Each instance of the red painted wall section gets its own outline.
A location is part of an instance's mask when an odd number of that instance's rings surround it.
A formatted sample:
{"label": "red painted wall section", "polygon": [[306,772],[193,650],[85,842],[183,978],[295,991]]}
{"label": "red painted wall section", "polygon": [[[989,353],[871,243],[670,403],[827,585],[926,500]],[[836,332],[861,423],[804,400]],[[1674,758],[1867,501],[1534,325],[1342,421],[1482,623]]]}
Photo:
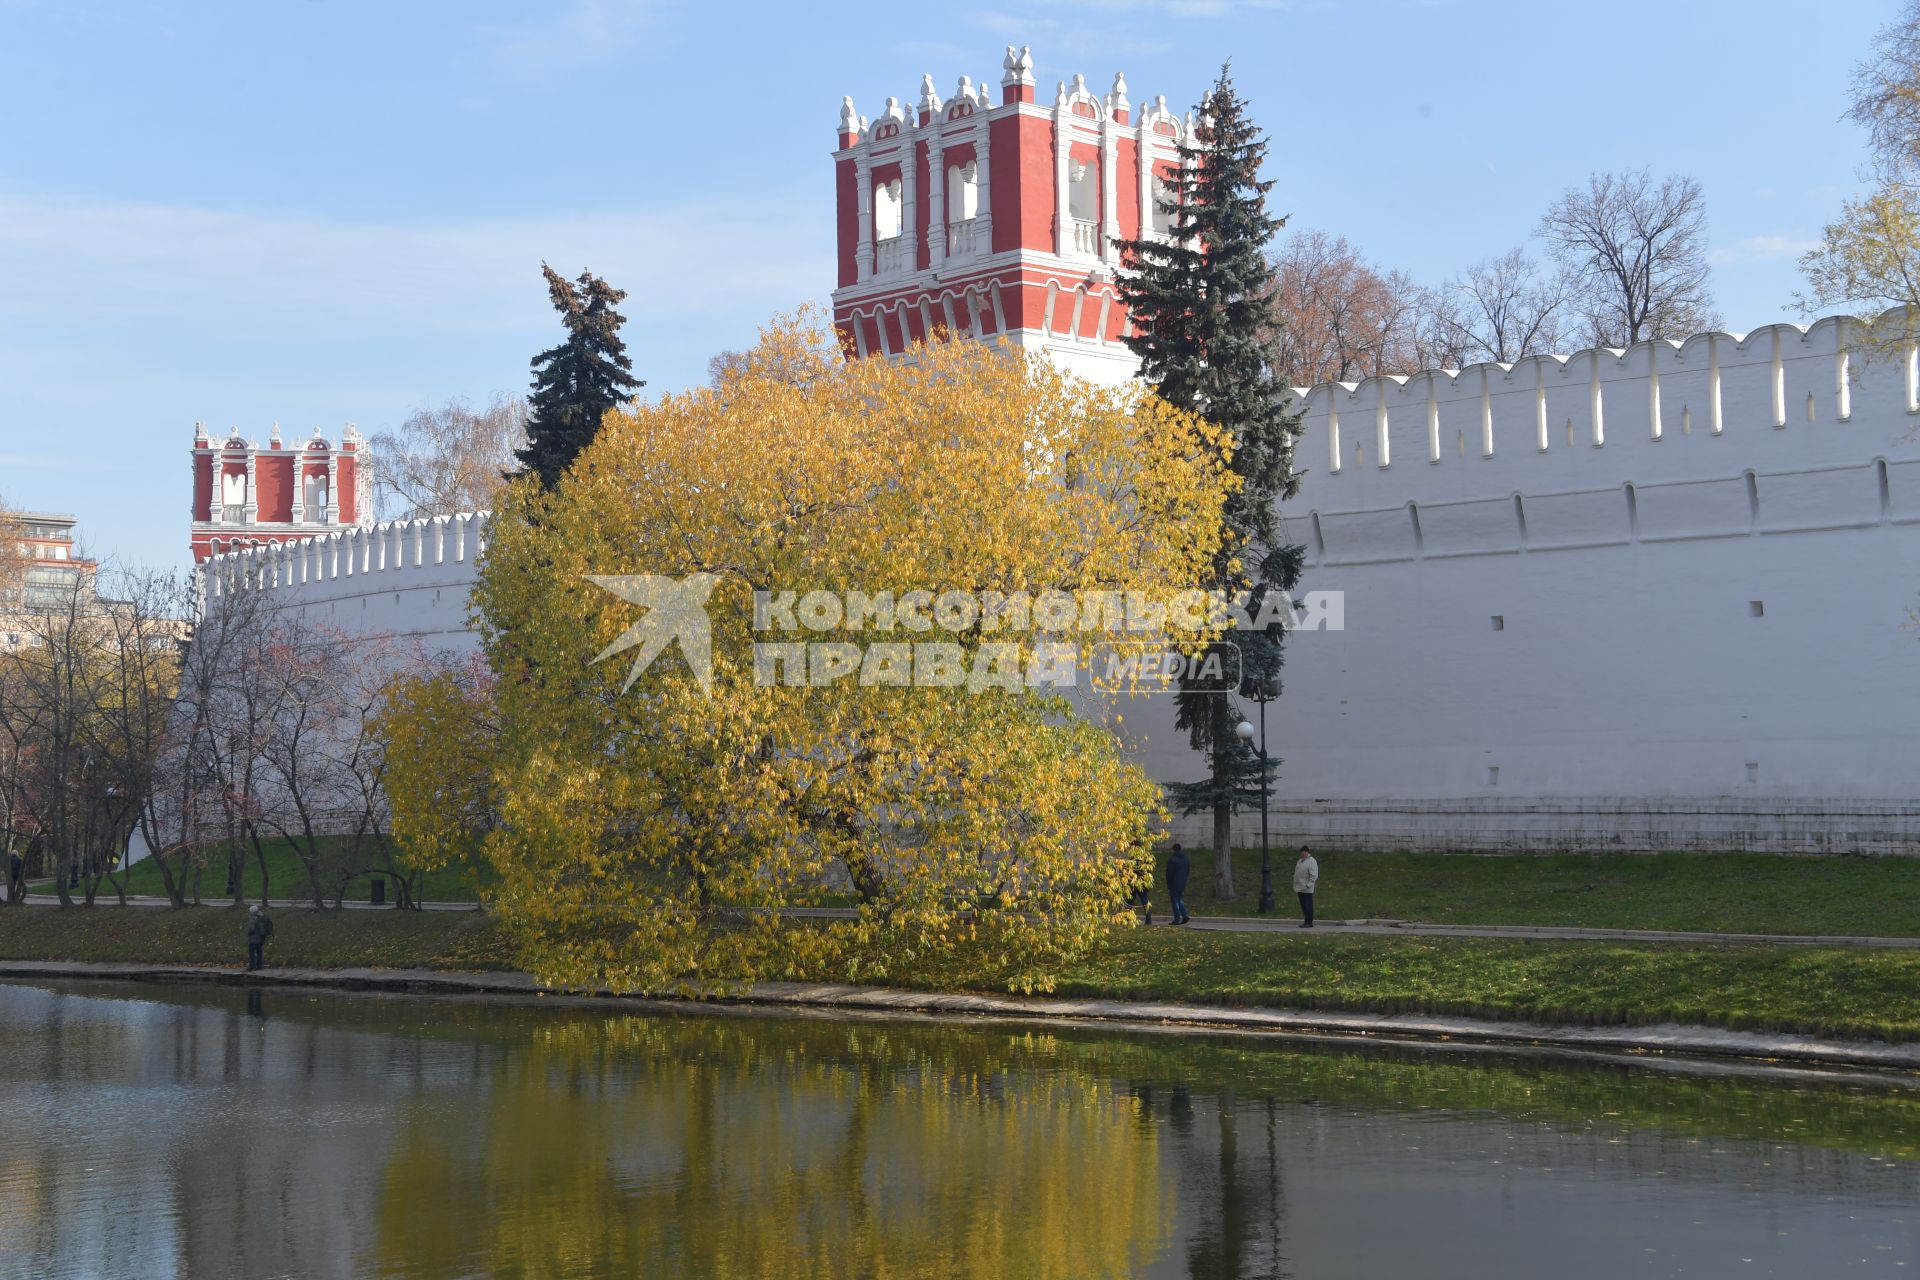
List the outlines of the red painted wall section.
{"label": "red painted wall section", "polygon": [[858,190],[856,161],[848,157],[837,162],[835,175],[838,260],[838,285],[843,287],[856,283],[860,194]]}
{"label": "red painted wall section", "polygon": [[336,501],[339,512],[340,523],[350,525],[358,521],[356,474],[357,462],[352,449],[346,449],[341,455],[339,465],[339,492]]}
{"label": "red painted wall section", "polygon": [[1140,233],[1140,204],[1138,170],[1138,158],[1139,152],[1137,140],[1122,136],[1117,142],[1115,151],[1118,235],[1124,239],[1136,239]]}
{"label": "red painted wall section", "polygon": [[256,470],[259,492],[256,496],[257,522],[290,522],[291,494],[289,485],[292,458],[262,455],[258,458]]}
{"label": "red painted wall section", "polygon": [[193,460],[194,485],[193,490],[192,517],[196,522],[210,520],[213,497],[213,460],[210,454],[197,454]]}
{"label": "red painted wall section", "polygon": [[1053,192],[1052,127],[1048,119],[1011,115],[990,123],[990,166],[993,208],[993,251],[1023,250],[1053,252]]}

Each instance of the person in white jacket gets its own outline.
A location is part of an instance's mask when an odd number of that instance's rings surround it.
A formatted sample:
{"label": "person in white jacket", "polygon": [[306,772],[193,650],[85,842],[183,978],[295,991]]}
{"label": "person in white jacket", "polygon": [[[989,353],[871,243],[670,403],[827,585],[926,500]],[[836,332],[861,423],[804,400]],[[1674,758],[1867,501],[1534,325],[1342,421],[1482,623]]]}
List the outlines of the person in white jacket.
{"label": "person in white jacket", "polygon": [[1318,865],[1308,846],[1304,845],[1300,849],[1293,876],[1293,887],[1299,901],[1303,916],[1302,928],[1314,927],[1314,897],[1319,871]]}

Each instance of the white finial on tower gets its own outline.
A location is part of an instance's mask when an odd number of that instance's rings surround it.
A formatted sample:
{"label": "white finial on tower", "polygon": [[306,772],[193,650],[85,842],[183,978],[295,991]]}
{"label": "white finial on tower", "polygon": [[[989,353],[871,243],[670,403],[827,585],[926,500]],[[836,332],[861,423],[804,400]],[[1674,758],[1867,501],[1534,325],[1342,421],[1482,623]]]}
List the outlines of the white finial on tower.
{"label": "white finial on tower", "polygon": [[980,108],[990,108],[992,104],[987,85],[987,81],[984,77],[979,84],[977,101]]}
{"label": "white finial on tower", "polygon": [[1056,109],[1065,110],[1068,100],[1066,82],[1057,82],[1056,102],[1055,103]]}
{"label": "white finial on tower", "polygon": [[1128,111],[1130,107],[1124,73],[1116,71],[1112,89],[1107,100],[1107,107],[1109,114]]}
{"label": "white finial on tower", "polygon": [[930,73],[923,74],[918,105],[921,111],[928,114],[930,118],[937,117],[943,105],[935,89],[933,78]]}
{"label": "white finial on tower", "polygon": [[853,99],[849,96],[844,96],[839,118],[839,132],[843,135],[853,135],[857,137],[860,131],[860,118],[856,111]]}
{"label": "white finial on tower", "polygon": [[959,78],[956,90],[955,98],[971,105],[974,101],[974,93],[971,78],[963,73]]}
{"label": "white finial on tower", "polygon": [[1154,109],[1157,114],[1168,114],[1167,105],[1167,100],[1164,94],[1156,95]]}
{"label": "white finial on tower", "polygon": [[1080,73],[1075,73],[1072,78],[1072,94],[1077,97],[1086,94],[1087,90],[1084,75]]}
{"label": "white finial on tower", "polygon": [[1034,83],[1030,46],[1022,46],[1017,53],[1012,45],[1008,45],[1003,63],[1005,71],[1002,82],[1006,86],[1030,85]]}

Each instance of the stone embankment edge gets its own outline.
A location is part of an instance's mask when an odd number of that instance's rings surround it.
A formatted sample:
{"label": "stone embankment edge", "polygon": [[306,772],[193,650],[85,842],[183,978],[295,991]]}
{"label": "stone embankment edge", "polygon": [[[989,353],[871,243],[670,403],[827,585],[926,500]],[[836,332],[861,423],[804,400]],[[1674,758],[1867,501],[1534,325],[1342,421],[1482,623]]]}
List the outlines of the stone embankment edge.
{"label": "stone embankment edge", "polygon": [[[850,985],[782,982],[758,984],[713,1003],[992,1019],[1015,1019],[1351,1038],[1368,1040],[1565,1049],[1617,1055],[1652,1054],[1873,1069],[1920,1073],[1920,1043],[1835,1039],[1674,1024],[1591,1026],[1429,1015],[1295,1010],[1170,1002],[926,992]],[[639,1006],[698,1003],[546,988],[524,973],[375,969],[269,969],[258,972],[208,966],[26,961],[0,961],[0,978],[212,983],[237,986],[468,996],[503,996],[622,1002]]]}

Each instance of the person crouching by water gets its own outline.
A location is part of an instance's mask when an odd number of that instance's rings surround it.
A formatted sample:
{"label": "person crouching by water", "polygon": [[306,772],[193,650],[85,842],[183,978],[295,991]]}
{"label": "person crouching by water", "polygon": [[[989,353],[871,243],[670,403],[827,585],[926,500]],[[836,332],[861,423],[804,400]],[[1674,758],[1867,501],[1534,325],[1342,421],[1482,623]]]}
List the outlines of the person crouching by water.
{"label": "person crouching by water", "polygon": [[1175,925],[1185,925],[1190,919],[1183,900],[1190,874],[1190,861],[1181,844],[1176,842],[1172,847],[1165,874]]}
{"label": "person crouching by water", "polygon": [[256,971],[264,968],[264,948],[274,929],[272,919],[264,913],[258,904],[250,906],[247,927],[248,959],[247,970]]}
{"label": "person crouching by water", "polygon": [[1308,846],[1304,845],[1300,848],[1294,872],[1293,884],[1303,915],[1303,923],[1301,927],[1310,928],[1314,926],[1314,898],[1319,871],[1318,865]]}

